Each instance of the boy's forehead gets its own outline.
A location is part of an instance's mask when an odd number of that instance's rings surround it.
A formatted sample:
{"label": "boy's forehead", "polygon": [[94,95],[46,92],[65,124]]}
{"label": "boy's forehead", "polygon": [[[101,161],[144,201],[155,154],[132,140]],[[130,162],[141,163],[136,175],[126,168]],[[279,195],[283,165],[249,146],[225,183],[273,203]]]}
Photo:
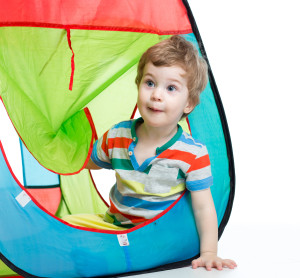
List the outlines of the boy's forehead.
{"label": "boy's forehead", "polygon": [[146,63],[143,71],[143,75],[155,75],[156,73],[161,72],[163,71],[167,73],[168,72],[172,77],[172,75],[176,76],[177,75],[181,77],[182,78],[186,79],[187,75],[187,73],[185,69],[180,65],[179,64],[169,65],[156,66],[151,62],[147,62],[149,63]]}

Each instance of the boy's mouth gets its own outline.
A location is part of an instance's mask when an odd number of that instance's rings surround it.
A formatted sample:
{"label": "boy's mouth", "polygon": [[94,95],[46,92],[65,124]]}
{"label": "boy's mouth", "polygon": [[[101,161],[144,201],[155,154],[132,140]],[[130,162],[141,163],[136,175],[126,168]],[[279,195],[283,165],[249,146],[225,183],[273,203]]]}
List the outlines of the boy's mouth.
{"label": "boy's mouth", "polygon": [[153,112],[163,112],[163,110],[153,107],[149,107],[147,108]]}

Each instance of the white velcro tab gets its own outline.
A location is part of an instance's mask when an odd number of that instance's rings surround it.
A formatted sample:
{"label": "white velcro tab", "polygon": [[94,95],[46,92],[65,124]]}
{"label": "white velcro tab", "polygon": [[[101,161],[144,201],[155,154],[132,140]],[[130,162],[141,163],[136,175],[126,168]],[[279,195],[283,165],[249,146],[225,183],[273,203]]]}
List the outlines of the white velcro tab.
{"label": "white velcro tab", "polygon": [[31,199],[27,193],[23,190],[15,199],[17,200],[22,207],[25,207],[31,200]]}
{"label": "white velcro tab", "polygon": [[129,246],[129,242],[127,234],[119,234],[117,235],[120,246]]}

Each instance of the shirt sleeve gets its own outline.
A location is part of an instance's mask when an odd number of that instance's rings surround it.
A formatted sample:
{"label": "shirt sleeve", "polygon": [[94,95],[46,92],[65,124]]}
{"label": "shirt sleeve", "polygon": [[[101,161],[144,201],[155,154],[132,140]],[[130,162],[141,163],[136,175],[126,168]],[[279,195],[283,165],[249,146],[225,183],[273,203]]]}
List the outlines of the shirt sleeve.
{"label": "shirt sleeve", "polygon": [[110,131],[105,132],[101,138],[100,138],[94,143],[92,152],[91,156],[91,160],[98,166],[102,168],[111,169],[112,169],[111,161],[108,150],[108,133]]}
{"label": "shirt sleeve", "polygon": [[209,188],[213,183],[213,179],[211,171],[211,166],[209,157],[206,146],[202,146],[199,151],[196,155],[194,160],[191,165],[186,174],[186,188],[190,191],[197,191]]}

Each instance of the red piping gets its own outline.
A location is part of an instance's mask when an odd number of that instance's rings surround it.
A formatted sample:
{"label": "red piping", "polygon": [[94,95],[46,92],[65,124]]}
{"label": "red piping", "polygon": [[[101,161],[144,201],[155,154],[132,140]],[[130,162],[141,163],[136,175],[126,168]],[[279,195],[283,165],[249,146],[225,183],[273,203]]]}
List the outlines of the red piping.
{"label": "red piping", "polygon": [[70,77],[69,90],[72,90],[73,86],[74,71],[75,71],[74,52],[72,48],[71,41],[71,36],[70,29],[66,29],[67,33],[67,38],[69,47],[72,52],[71,63],[71,73]]}
{"label": "red piping", "polygon": [[158,30],[148,29],[129,27],[98,26],[80,25],[69,25],[57,24],[45,23],[25,22],[0,22],[0,26],[3,27],[11,26],[18,27],[42,27],[46,28],[67,29],[92,30],[114,31],[136,32],[143,33],[148,33],[160,35],[166,35],[187,34],[192,33],[192,29],[178,30],[177,31],[173,30],[162,31]]}
{"label": "red piping", "polygon": [[137,104],[136,104],[131,116],[130,119],[133,119],[136,113],[137,109]]}
{"label": "red piping", "polygon": [[94,140],[98,140],[98,138],[94,122],[93,121],[92,116],[87,106],[86,108],[85,106],[84,110],[87,118],[90,124],[94,138],[96,139]]}
{"label": "red piping", "polygon": [[190,133],[192,135],[190,124],[188,117],[186,117],[186,122],[187,122]]}
{"label": "red piping", "polygon": [[92,175],[90,169],[89,171],[90,177],[94,186],[96,191],[101,199],[107,207],[108,209],[109,205],[106,201],[102,196],[97,187],[95,183]]}

